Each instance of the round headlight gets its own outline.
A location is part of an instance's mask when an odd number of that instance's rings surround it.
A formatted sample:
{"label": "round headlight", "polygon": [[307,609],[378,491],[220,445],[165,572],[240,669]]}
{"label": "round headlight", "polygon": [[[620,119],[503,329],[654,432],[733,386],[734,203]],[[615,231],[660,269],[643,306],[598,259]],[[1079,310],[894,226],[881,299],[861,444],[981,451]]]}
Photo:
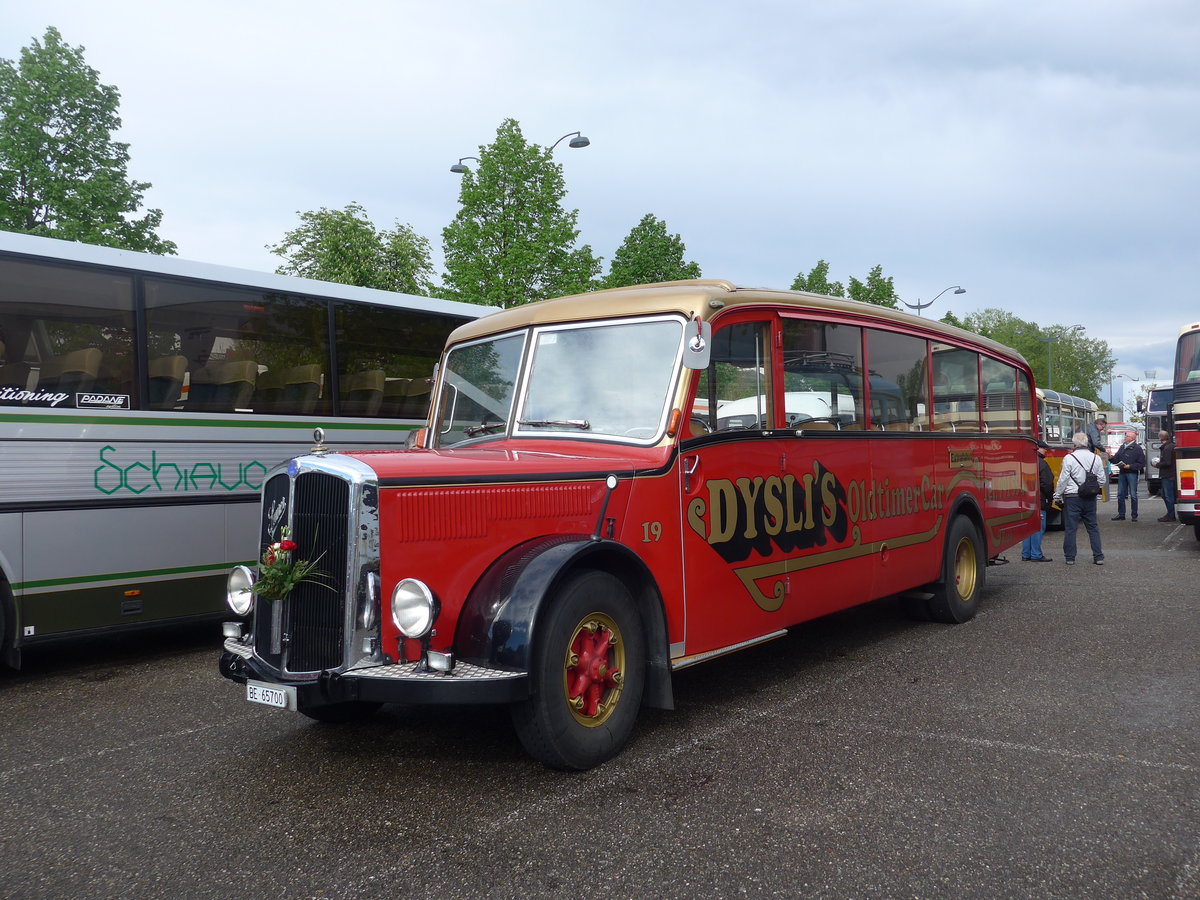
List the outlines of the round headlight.
{"label": "round headlight", "polygon": [[439,610],[439,604],[429,588],[424,584],[414,579],[403,579],[394,589],[391,600],[393,622],[406,638],[421,638],[426,636],[431,630]]}
{"label": "round headlight", "polygon": [[243,616],[247,615],[254,608],[254,595],[252,589],[255,582],[255,576],[247,566],[241,565],[234,568],[227,577],[227,604],[236,615]]}

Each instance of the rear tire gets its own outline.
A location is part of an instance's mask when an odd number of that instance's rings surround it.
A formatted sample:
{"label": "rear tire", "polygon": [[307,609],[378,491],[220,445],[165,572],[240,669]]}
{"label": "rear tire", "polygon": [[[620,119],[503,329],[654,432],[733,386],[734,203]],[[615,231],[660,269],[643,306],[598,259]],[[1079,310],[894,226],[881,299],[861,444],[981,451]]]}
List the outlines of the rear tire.
{"label": "rear tire", "polygon": [[977,612],[979,597],[985,581],[986,555],[983,542],[974,524],[964,516],[958,516],[952,523],[947,536],[943,561],[943,572],[941,581],[932,586],[933,595],[927,603],[932,620],[950,624],[964,623],[974,617]]}
{"label": "rear tire", "polygon": [[566,770],[587,770],[617,755],[630,737],[641,703],[646,670],[646,645],[640,614],[631,594],[618,578],[603,571],[587,570],[569,577],[554,597],[549,598],[538,625],[530,677],[532,697],[511,707],[511,716],[518,735],[527,752],[549,767]]}

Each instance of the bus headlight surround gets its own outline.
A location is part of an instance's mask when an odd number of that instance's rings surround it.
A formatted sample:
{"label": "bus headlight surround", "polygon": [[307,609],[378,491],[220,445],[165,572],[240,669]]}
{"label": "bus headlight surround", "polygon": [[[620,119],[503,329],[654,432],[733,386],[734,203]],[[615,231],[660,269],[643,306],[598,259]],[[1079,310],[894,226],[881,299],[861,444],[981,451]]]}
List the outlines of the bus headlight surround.
{"label": "bus headlight surround", "polygon": [[419,639],[429,635],[440,609],[440,604],[428,586],[415,579],[407,578],[399,582],[393,590],[391,601],[392,619],[397,628],[406,638]]}
{"label": "bus headlight surround", "polygon": [[254,609],[254,598],[253,587],[256,579],[254,574],[250,568],[244,565],[239,565],[232,569],[227,578],[227,589],[226,600],[229,607],[236,615],[246,616]]}

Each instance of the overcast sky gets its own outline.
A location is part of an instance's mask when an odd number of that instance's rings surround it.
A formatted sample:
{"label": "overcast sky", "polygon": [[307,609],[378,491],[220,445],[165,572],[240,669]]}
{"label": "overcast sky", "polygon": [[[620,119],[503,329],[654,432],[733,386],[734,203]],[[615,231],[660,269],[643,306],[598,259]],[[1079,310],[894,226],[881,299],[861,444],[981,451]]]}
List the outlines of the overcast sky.
{"label": "overcast sky", "polygon": [[181,258],[272,271],[280,261],[264,249],[298,224],[298,212],[359,202],[381,229],[408,222],[440,251],[441,231],[456,212],[458,183],[448,166],[491,142],[504,117],[518,120],[527,139],[546,144],[579,129],[593,141],[587,149],[556,149],[584,241],[607,260],[642,216],[652,212],[680,236],[705,275],[753,286],[785,287],[822,257],[842,282],[880,264],[909,304],[961,283],[966,295],[945,294],[927,311],[935,317],[995,306],[1046,326],[1081,324],[1115,349],[1118,372],[1140,379],[1148,368],[1167,379],[1179,327],[1200,318],[1195,267],[1200,229],[1200,4],[1193,0],[743,0],[733,3],[638,0],[456,0],[452,2],[257,0],[181,4],[124,0],[44,0],[0,5],[0,57],[12,59],[52,24],[121,95],[122,139],[131,145],[130,178],[153,183],[145,202],[165,213],[159,236],[176,241]]}

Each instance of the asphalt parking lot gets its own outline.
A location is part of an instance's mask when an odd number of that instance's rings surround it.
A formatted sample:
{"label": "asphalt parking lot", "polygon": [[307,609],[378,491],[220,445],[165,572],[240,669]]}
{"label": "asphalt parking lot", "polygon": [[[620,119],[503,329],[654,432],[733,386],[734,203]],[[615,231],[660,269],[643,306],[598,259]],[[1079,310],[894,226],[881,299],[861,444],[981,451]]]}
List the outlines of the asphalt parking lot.
{"label": "asphalt parking lot", "polygon": [[909,622],[889,599],[805,625],[779,641],[676,674],[676,711],[647,711],[624,755],[591,772],[566,776],[524,757],[502,709],[388,709],[366,724],[327,726],[244,702],[238,688],[216,675],[219,633],[210,627],[112,639],[30,654],[25,670],[0,677],[0,894],[7,898],[300,898],[447,897],[1184,898],[1200,898],[1200,652],[1196,651],[1200,546],[1189,527],[1155,523],[1162,502],[1144,498],[1141,522],[1110,522],[1115,503],[1101,504],[1106,566],[1061,565],[1061,535],[1045,539],[1052,566],[1015,562],[989,570],[984,610],[962,627]]}

